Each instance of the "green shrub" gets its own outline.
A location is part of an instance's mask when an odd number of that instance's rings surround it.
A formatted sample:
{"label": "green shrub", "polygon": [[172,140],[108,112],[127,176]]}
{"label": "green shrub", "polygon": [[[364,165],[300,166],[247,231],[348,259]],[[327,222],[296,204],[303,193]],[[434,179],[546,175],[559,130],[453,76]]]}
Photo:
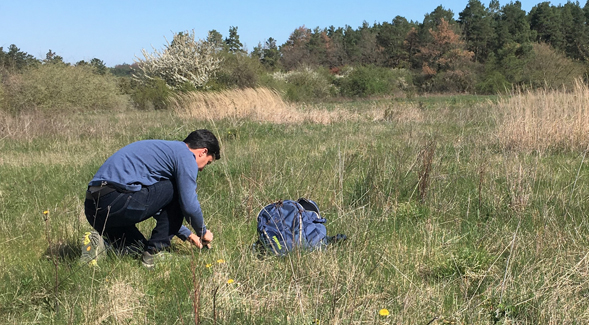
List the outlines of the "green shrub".
{"label": "green shrub", "polygon": [[15,74],[8,77],[4,82],[7,104],[7,110],[18,112],[29,110],[56,111],[63,111],[97,109],[118,109],[128,106],[128,99],[120,93],[115,76],[109,74],[101,75],[94,73],[94,69],[89,66],[69,66],[61,64],[47,64],[26,70],[20,74]]}
{"label": "green shrub", "polygon": [[484,80],[478,83],[475,87],[478,93],[485,94],[493,94],[504,93],[512,89],[511,84],[504,75],[497,71],[491,71],[486,75]]}
{"label": "green shrub", "polygon": [[478,76],[484,74],[484,68],[481,63],[472,62],[468,62],[452,68],[454,69],[444,71],[440,71],[429,81],[431,82],[429,90],[438,93],[444,92],[451,93],[469,93],[473,91],[478,81]]}
{"label": "green shrub", "polygon": [[139,83],[135,81],[130,77],[124,76],[119,76],[121,77],[117,77],[117,84],[119,89],[122,94],[130,95],[134,92],[137,87]]}
{"label": "green shrub", "polygon": [[261,75],[265,73],[263,66],[260,64],[259,60],[243,54],[234,54],[226,53],[223,59],[223,63],[220,70],[215,77],[207,85],[207,87],[213,90],[220,90],[232,88],[254,88],[259,86],[259,80]]}
{"label": "green shrub", "polygon": [[154,109],[158,110],[167,108],[168,98],[172,93],[171,89],[167,86],[165,81],[161,79],[151,79],[137,86],[137,88],[130,94],[136,108],[143,110],[150,110]]}
{"label": "green shrub", "polygon": [[575,81],[583,76],[585,71],[582,64],[569,58],[563,53],[559,52],[546,43],[538,43],[533,45],[532,55],[526,63],[523,75],[523,83],[530,85],[534,88],[542,88],[557,89],[564,86],[570,89],[575,85]]}
{"label": "green shrub", "polygon": [[260,87],[275,90],[283,94],[286,90],[286,83],[284,79],[280,80],[279,78],[276,78],[274,74],[267,73],[260,75],[259,83]]}
{"label": "green shrub", "polygon": [[364,97],[376,95],[388,95],[398,91],[409,91],[411,88],[411,76],[409,72],[403,69],[396,69],[384,68],[373,66],[360,66],[352,68],[349,72],[344,72],[344,77],[336,80],[336,84],[339,86],[341,95],[349,97]]}
{"label": "green shrub", "polygon": [[286,100],[295,102],[314,101],[322,100],[336,95],[336,91],[332,84],[330,75],[328,71],[324,69],[313,70],[308,68],[304,68],[286,73],[275,73],[272,75],[273,81],[284,94]]}

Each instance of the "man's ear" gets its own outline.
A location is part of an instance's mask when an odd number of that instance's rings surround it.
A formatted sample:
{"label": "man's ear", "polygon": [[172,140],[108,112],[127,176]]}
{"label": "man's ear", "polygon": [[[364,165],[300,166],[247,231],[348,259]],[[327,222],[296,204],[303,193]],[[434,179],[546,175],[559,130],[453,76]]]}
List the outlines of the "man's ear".
{"label": "man's ear", "polygon": [[200,157],[202,156],[206,156],[208,152],[208,149],[206,148],[200,148],[195,150],[198,152],[198,156]]}

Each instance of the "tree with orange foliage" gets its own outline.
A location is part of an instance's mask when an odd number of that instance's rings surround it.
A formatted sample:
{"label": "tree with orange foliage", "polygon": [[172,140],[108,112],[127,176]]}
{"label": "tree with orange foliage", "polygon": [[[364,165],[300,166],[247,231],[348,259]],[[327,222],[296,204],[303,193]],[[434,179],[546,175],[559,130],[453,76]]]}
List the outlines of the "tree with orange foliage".
{"label": "tree with orange foliage", "polygon": [[282,63],[286,70],[291,70],[296,68],[303,63],[308,61],[309,53],[308,44],[311,38],[311,30],[307,28],[303,25],[295,30],[289,37],[285,44],[281,48],[280,50],[282,54]]}
{"label": "tree with orange foliage", "polygon": [[[422,62],[422,73],[426,78],[432,78],[440,73],[444,73],[444,82],[450,82],[455,84],[456,90],[465,90],[471,86],[465,82],[465,78],[472,73],[467,66],[471,63],[474,53],[465,49],[465,43],[460,37],[450,26],[448,22],[442,18],[437,26],[436,30],[430,29],[429,32],[432,37],[432,41],[425,44],[419,48],[419,53],[415,54]],[[460,85],[456,84],[457,81]]]}

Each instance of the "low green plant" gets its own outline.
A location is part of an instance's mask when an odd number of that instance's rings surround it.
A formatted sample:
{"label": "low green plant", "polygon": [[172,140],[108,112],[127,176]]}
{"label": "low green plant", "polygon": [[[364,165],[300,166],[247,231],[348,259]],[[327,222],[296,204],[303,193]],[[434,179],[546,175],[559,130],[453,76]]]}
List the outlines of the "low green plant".
{"label": "low green plant", "polygon": [[442,252],[427,264],[426,270],[420,270],[423,276],[438,280],[463,277],[472,277],[476,278],[484,273],[489,267],[494,260],[494,256],[483,249],[476,249],[469,247],[459,247],[453,250],[447,248],[445,252]]}

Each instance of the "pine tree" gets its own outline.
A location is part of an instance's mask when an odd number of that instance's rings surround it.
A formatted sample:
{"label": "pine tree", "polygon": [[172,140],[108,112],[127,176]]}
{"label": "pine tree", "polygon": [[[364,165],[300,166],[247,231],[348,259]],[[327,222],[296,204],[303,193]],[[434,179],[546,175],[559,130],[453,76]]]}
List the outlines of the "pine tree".
{"label": "pine tree", "polygon": [[589,57],[589,29],[587,25],[587,21],[583,9],[576,3],[567,2],[564,6],[560,8],[560,13],[562,24],[562,33],[564,36],[564,50],[567,56],[574,59],[586,61]]}
{"label": "pine tree", "polygon": [[243,48],[243,44],[240,42],[238,33],[237,32],[238,27],[232,26],[229,29],[229,35],[225,40],[226,47],[228,51],[232,53],[245,52]]}
{"label": "pine tree", "polygon": [[378,33],[376,37],[377,44],[382,48],[384,59],[383,65],[389,67],[408,67],[409,62],[409,54],[403,45],[408,32],[410,31],[412,27],[416,27],[416,24],[412,22],[408,22],[404,17],[396,16],[391,23],[385,22],[378,27]]}
{"label": "pine tree", "polygon": [[548,43],[557,49],[564,50],[564,38],[562,34],[561,27],[562,23],[559,10],[555,7],[551,6],[549,2],[542,2],[533,7],[528,15],[530,23],[530,29],[536,32],[535,42]]}
{"label": "pine tree", "polygon": [[493,22],[493,17],[491,11],[486,8],[479,0],[470,0],[464,10],[459,13],[459,23],[462,27],[467,45],[467,49],[473,52],[475,61],[484,62],[492,48]]}

